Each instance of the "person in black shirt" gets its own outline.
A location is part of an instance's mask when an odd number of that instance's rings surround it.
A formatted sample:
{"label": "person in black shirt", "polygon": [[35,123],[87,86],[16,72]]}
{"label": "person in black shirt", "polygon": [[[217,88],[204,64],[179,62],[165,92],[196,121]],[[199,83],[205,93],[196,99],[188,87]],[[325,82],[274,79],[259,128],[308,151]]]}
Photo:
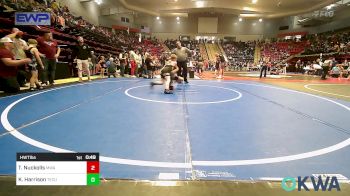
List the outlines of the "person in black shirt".
{"label": "person in black shirt", "polygon": [[127,64],[127,53],[123,53],[123,52],[119,54],[120,68],[120,73],[121,77],[124,77],[125,69],[125,68]]}
{"label": "person in black shirt", "polygon": [[144,55],[146,56],[145,63],[148,75],[148,78],[151,79],[154,77],[154,68],[152,59],[150,55],[148,54]]}
{"label": "person in black shirt", "polygon": [[90,75],[89,64],[88,59],[91,58],[91,49],[88,45],[84,44],[84,40],[83,37],[79,36],[78,39],[78,45],[76,45],[73,51],[75,56],[77,60],[76,63],[77,61],[78,72],[79,82],[82,82],[82,74],[84,68],[87,73],[88,77],[88,81],[91,81]]}
{"label": "person in black shirt", "polygon": [[265,58],[260,67],[261,67],[260,74],[260,78],[262,78],[263,74],[264,71],[264,76],[266,79],[266,73],[268,69],[268,64],[272,64],[269,62],[270,60],[269,58]]}

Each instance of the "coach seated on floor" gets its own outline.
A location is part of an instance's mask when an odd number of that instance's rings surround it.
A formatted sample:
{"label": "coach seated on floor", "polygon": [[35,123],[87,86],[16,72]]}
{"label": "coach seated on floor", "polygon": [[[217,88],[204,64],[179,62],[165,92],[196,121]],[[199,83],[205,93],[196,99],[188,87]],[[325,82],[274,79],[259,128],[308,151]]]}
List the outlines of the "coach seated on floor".
{"label": "coach seated on floor", "polygon": [[339,67],[338,66],[334,66],[331,71],[330,74],[331,76],[337,78],[341,75],[341,71]]}
{"label": "coach seated on floor", "polygon": [[7,93],[15,93],[19,91],[20,90],[20,86],[17,80],[17,67],[22,65],[27,64],[32,62],[31,59],[27,58],[19,60],[15,60],[15,56],[14,55],[11,51],[14,47],[13,42],[9,37],[5,37],[0,39],[0,90],[4,91]]}

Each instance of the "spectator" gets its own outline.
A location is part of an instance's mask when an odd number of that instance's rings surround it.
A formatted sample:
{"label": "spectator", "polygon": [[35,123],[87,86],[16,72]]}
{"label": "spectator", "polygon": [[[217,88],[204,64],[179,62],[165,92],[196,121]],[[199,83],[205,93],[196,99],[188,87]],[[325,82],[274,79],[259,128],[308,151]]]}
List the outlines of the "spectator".
{"label": "spectator", "polygon": [[147,66],[145,62],[146,58],[146,54],[148,53],[143,53],[142,56],[142,75],[145,79],[146,78],[148,77]]}
{"label": "spectator", "polygon": [[114,59],[114,62],[116,66],[116,70],[120,70],[120,61],[117,55]]}
{"label": "spectator", "polygon": [[318,58],[318,61],[314,61],[312,67],[316,70],[315,74],[319,76],[322,74],[322,67],[319,63],[320,61]]}
{"label": "spectator", "polygon": [[[15,56],[16,59],[19,60],[27,58],[25,51],[28,47],[28,45],[25,40],[22,39],[22,37],[24,33],[17,28],[13,28],[11,32],[12,33],[6,36],[12,39],[14,46],[12,52]],[[23,65],[19,67],[18,66],[17,79],[21,87],[24,87],[26,82],[26,79],[29,74],[26,71],[26,65]]]}
{"label": "spectator", "polygon": [[125,68],[127,64],[127,53],[121,53],[119,54],[120,66],[120,74],[122,78],[123,76],[124,78]]}
{"label": "spectator", "polygon": [[349,64],[346,71],[348,75],[348,80],[350,80],[350,66]]}
{"label": "spectator", "polygon": [[27,58],[19,60],[16,60],[14,55],[11,51],[14,49],[14,45],[12,40],[8,37],[0,38],[0,89],[8,93],[15,93],[19,91],[20,90],[20,86],[17,80],[17,67],[22,65],[27,64],[32,62],[31,59]]}
{"label": "spectator", "polygon": [[142,77],[142,57],[139,51],[140,50],[136,50],[135,59],[137,67],[136,68],[136,75],[138,75],[138,77]]}
{"label": "spectator", "polygon": [[51,7],[54,11],[58,12],[56,11],[60,11],[61,8],[60,7],[59,3],[55,0],[53,0],[51,3]]}
{"label": "spectator", "polygon": [[113,76],[116,78],[117,77],[116,73],[116,69],[117,67],[115,63],[113,58],[112,57],[106,62],[107,68],[107,74],[109,79],[111,74]]}
{"label": "spectator", "polygon": [[341,71],[339,67],[338,66],[334,66],[331,71],[331,74],[329,74],[333,77],[337,78],[341,75]]}
{"label": "spectator", "polygon": [[148,78],[151,79],[154,77],[153,62],[151,57],[150,54],[146,53],[145,56],[146,56],[145,61],[145,63],[148,75]]}
{"label": "spectator", "polygon": [[2,2],[0,2],[0,13],[4,13],[5,10],[7,10],[4,6]]}
{"label": "spectator", "polygon": [[136,71],[137,66],[136,61],[136,53],[132,50],[129,52],[130,56],[129,54],[130,58],[130,63],[131,69],[130,73],[131,77],[136,77],[135,73]]}
{"label": "spectator", "polygon": [[219,74],[218,79],[222,79],[224,76],[224,72],[226,65],[226,61],[224,56],[222,55],[217,54],[217,61],[219,61]]}
{"label": "spectator", "polygon": [[97,58],[94,52],[95,51],[91,51],[91,59],[92,67],[90,71],[91,73],[91,75],[95,75],[96,74],[96,70]]}
{"label": "spectator", "polygon": [[45,32],[42,37],[37,38],[39,52],[45,55],[42,59],[44,63],[44,69],[40,71],[42,72],[42,76],[41,78],[42,84],[48,84],[47,81],[49,80],[50,85],[54,85],[55,74],[56,68],[56,64],[61,51],[60,47],[58,47],[57,42],[53,40],[53,37],[51,32]]}

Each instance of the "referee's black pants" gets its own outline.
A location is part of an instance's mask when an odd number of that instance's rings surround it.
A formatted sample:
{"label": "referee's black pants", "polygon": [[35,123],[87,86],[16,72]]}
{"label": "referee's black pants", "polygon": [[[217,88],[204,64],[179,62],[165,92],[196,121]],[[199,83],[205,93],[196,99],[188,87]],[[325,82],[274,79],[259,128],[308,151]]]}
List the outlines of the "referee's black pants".
{"label": "referee's black pants", "polygon": [[329,66],[324,66],[322,67],[323,71],[322,74],[321,79],[325,80],[327,75],[329,71]]}
{"label": "referee's black pants", "polygon": [[181,62],[177,61],[177,65],[179,68],[177,75],[180,76],[182,76],[183,77],[185,82],[189,82],[187,80],[187,73],[188,75],[187,66],[187,61],[183,61]]}
{"label": "referee's black pants", "polygon": [[266,77],[267,67],[268,66],[262,66],[260,74],[260,78],[262,78],[263,70],[264,72],[264,77]]}

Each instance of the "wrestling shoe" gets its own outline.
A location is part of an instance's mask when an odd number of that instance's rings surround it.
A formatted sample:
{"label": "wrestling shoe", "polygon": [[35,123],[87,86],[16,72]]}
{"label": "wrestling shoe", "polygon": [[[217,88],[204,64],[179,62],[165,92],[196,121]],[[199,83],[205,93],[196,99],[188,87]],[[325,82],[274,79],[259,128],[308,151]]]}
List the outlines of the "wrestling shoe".
{"label": "wrestling shoe", "polygon": [[169,90],[165,89],[167,90],[164,90],[164,94],[173,94],[173,92]]}

